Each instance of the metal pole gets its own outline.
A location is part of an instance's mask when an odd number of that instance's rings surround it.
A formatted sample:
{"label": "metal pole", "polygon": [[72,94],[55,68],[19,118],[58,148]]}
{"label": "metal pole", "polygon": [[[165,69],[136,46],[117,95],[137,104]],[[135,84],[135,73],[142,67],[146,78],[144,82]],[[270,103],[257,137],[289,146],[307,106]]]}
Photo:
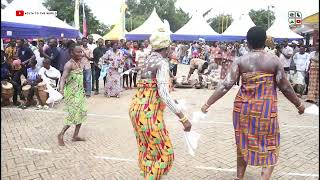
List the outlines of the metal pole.
{"label": "metal pole", "polygon": [[[218,29],[218,33],[220,33],[220,25],[221,21],[220,23],[220,18],[218,18]],[[221,15],[219,13],[219,16],[218,17]]]}
{"label": "metal pole", "polygon": [[222,17],[222,26],[221,33],[223,33],[224,29],[223,25],[224,27],[224,14]]}
{"label": "metal pole", "polygon": [[131,23],[131,32],[132,30],[132,16],[130,17]]}
{"label": "metal pole", "polygon": [[226,20],[225,29],[229,28],[228,27],[228,20],[229,20],[228,16],[226,16]]}
{"label": "metal pole", "polygon": [[268,7],[268,12],[267,10],[268,16],[267,15],[268,18],[268,29],[270,26],[270,16],[269,5]]}

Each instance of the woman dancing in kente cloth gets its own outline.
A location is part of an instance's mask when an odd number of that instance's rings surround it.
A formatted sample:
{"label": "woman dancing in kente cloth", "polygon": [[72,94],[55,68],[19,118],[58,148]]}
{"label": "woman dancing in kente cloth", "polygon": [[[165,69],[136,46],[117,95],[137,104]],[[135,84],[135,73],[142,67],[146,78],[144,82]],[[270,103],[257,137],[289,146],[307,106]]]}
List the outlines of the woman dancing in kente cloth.
{"label": "woman dancing in kente cloth", "polygon": [[81,62],[82,56],[82,50],[80,46],[76,46],[75,48],[71,49],[72,58],[66,63],[64,67],[64,71],[60,81],[60,93],[64,95],[65,108],[68,113],[68,115],[64,121],[64,126],[62,130],[58,136],[58,141],[60,146],[65,146],[64,142],[63,137],[65,133],[72,124],[76,125],[72,141],[84,141],[84,139],[78,136],[81,125],[86,119],[87,113],[85,97],[84,89],[83,84],[83,72],[84,66]]}
{"label": "woman dancing in kente cloth", "polygon": [[161,176],[167,174],[171,168],[174,159],[173,148],[163,117],[165,105],[180,118],[180,121],[183,125],[185,131],[190,131],[191,127],[191,124],[178,107],[170,96],[169,93],[168,86],[170,78],[169,75],[168,48],[170,44],[170,36],[162,30],[158,30],[161,32],[157,32],[151,35],[150,40],[154,52],[147,58],[141,69],[141,80],[137,83],[138,88],[133,98],[130,106],[129,115],[131,119],[138,146],[138,160],[141,173],[146,180],[159,180]]}
{"label": "woman dancing in kente cloth", "polygon": [[227,93],[237,81],[241,75],[242,80],[242,84],[234,102],[233,115],[233,122],[235,133],[235,137],[237,148],[237,179],[243,179],[247,165],[263,167],[261,175],[263,180],[270,179],[272,172],[279,159],[280,134],[277,109],[277,92],[276,88],[278,87],[288,100],[295,105],[298,110],[299,114],[303,113],[305,108],[303,104],[296,95],[288,80],[278,57],[273,54],[265,52],[264,48],[266,37],[266,32],[260,27],[252,27],[247,34],[247,39],[251,52],[235,60],[232,64],[225,79],[205,104],[202,108],[202,112],[207,112],[208,108]]}

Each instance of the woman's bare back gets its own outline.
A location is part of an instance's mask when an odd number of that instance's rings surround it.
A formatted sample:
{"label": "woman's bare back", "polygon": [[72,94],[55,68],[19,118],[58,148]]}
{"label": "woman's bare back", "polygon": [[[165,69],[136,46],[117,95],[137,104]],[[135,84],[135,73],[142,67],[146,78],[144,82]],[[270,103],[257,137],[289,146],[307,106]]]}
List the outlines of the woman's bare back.
{"label": "woman's bare back", "polygon": [[263,72],[267,73],[274,74],[276,75],[277,71],[277,68],[279,64],[279,60],[278,57],[273,54],[263,51],[253,51],[239,58],[239,70],[240,74],[251,72]]}

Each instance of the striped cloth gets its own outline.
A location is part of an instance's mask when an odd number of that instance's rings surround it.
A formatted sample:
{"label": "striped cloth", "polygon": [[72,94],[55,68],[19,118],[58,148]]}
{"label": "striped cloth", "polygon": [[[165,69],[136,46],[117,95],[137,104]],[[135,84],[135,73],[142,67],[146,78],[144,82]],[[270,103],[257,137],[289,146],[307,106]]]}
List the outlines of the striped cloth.
{"label": "striped cloth", "polygon": [[276,165],[278,161],[280,140],[280,133],[277,115],[277,97],[276,86],[274,82],[274,75],[261,72],[251,72],[242,74],[242,84],[234,102],[233,117],[233,121],[235,133],[235,137],[237,148],[237,153],[238,157],[242,157],[245,162],[249,165],[256,166],[261,166],[263,167]]}
{"label": "striped cloth", "polygon": [[137,85],[138,88],[135,95],[132,100],[129,111],[129,115],[133,126],[138,146],[138,158],[139,166],[141,171],[141,175],[145,177],[145,179],[160,179],[161,176],[167,174],[171,168],[173,163],[174,158],[173,147],[170,140],[168,131],[167,131],[163,117],[164,110],[166,106],[162,101],[158,93],[157,81],[154,79],[143,79],[138,82]]}
{"label": "striped cloth", "polygon": [[319,61],[316,61],[312,60],[310,66],[309,82],[308,91],[307,100],[315,102],[318,102],[319,100]]}

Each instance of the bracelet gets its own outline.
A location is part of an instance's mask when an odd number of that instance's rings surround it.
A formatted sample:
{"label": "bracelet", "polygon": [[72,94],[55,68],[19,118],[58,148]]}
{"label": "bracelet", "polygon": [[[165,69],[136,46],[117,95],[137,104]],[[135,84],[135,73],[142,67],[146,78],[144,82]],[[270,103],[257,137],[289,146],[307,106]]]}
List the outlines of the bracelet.
{"label": "bracelet", "polygon": [[180,122],[184,123],[188,120],[186,116],[185,116],[179,120]]}

